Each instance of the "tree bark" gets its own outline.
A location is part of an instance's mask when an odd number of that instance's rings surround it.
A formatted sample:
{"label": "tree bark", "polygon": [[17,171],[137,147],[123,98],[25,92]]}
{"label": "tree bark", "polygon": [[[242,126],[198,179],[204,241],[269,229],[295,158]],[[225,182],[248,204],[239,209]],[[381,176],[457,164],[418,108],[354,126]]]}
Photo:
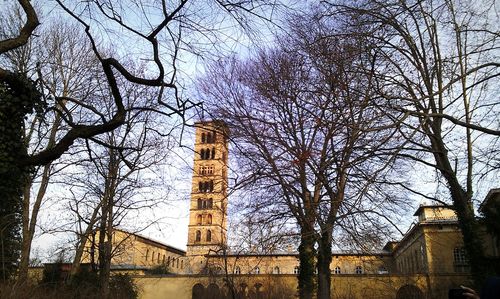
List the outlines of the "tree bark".
{"label": "tree bark", "polygon": [[331,277],[330,266],[332,259],[332,230],[327,228],[322,230],[318,248],[318,260],[317,264],[318,272],[318,284],[317,299],[330,299],[331,281]]}
{"label": "tree bark", "polygon": [[450,163],[442,137],[439,134],[429,135],[431,142],[437,167],[447,182],[453,203],[453,206],[456,212],[460,229],[462,233],[465,248],[467,252],[471,267],[471,271],[476,287],[481,287],[484,281],[492,271],[488,265],[485,258],[478,222],[475,217],[472,205],[471,195],[463,189]]}
{"label": "tree bark", "polygon": [[299,248],[299,261],[300,269],[298,277],[299,285],[299,299],[309,299],[313,298],[315,282],[314,280],[314,276],[315,261],[316,251],[314,247],[315,241],[314,235],[313,231],[303,229],[301,233],[301,242]]}

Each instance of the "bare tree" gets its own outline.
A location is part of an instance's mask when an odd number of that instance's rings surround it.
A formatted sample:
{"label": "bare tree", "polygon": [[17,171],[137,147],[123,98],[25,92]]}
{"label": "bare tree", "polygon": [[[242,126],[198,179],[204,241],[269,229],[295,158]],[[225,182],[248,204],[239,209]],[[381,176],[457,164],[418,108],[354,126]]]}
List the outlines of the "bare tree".
{"label": "bare tree", "polygon": [[[497,180],[497,173],[494,167],[494,152],[500,133],[498,120],[499,103],[494,95],[498,90],[499,63],[498,50],[499,27],[494,9],[495,1],[487,1],[479,5],[471,1],[389,1],[384,2],[367,0],[353,4],[342,1],[324,1],[331,10],[324,16],[345,25],[339,35],[351,34],[362,35],[368,38],[372,54],[377,60],[376,65],[377,91],[380,96],[379,104],[400,115],[393,120],[401,125],[401,130],[409,142],[400,155],[436,170],[437,183],[447,190],[458,217],[465,244],[471,263],[472,274],[478,284],[491,271],[485,258],[479,231],[472,204],[475,195],[480,194],[475,186],[479,185],[479,181]],[[428,198],[446,204],[450,202],[446,200],[429,194]]]}
{"label": "bare tree", "polygon": [[[2,198],[10,198],[14,201],[24,193],[26,199],[23,208],[24,235],[22,273],[26,273],[29,248],[36,223],[36,209],[33,209],[30,222],[28,195],[25,177],[29,177],[33,166],[46,165],[41,174],[46,177],[51,171],[49,164],[68,151],[77,139],[94,139],[97,135],[113,131],[125,123],[128,112],[153,111],[167,117],[178,116],[184,121],[186,111],[200,104],[182,98],[177,79],[179,58],[182,54],[190,52],[199,55],[214,45],[221,33],[217,28],[217,21],[226,19],[226,23],[233,26],[243,25],[248,29],[251,22],[249,16],[264,20],[269,16],[265,8],[269,5],[274,7],[277,3],[259,0],[242,2],[220,1],[204,1],[201,6],[190,1],[157,1],[113,2],[96,0],[83,3],[76,1],[57,1],[53,11],[60,13],[61,18],[70,19],[78,24],[78,33],[85,34],[92,56],[83,56],[74,48],[56,49],[52,58],[42,61],[31,70],[28,64],[0,65],[0,77],[2,97],[2,116],[14,116],[2,118],[1,126],[7,130],[2,144],[16,142],[16,146],[2,147],[2,166],[0,174],[7,176],[13,168],[19,175],[12,178],[10,183],[2,179],[9,188],[2,188]],[[0,54],[10,58],[30,58],[33,48],[24,46],[32,42],[40,22],[40,8],[34,7],[30,0],[20,0],[16,3],[2,4],[3,9],[19,11],[13,21],[20,25],[0,40]],[[61,61],[56,60],[68,54],[77,68],[84,67],[85,59],[94,60],[89,69],[96,67],[104,80],[100,82],[110,88],[113,105],[106,115],[100,108],[104,98],[87,101],[85,95],[75,91],[75,81],[83,86],[90,81],[80,81],[67,73],[56,80],[42,70],[62,68]],[[34,147],[28,152],[25,147],[28,143],[22,133],[27,126],[25,119],[31,119],[32,112],[37,112],[37,121],[50,123],[54,129],[42,147]],[[127,96],[118,84],[123,79],[137,85],[157,88],[156,96],[148,99],[148,106],[126,106]],[[149,71],[139,74],[125,64],[122,58],[126,56],[148,62]],[[19,221],[8,215],[15,215],[19,212],[4,212],[1,219],[6,225],[6,231],[17,231],[11,224]],[[116,44],[123,41],[122,37],[126,38],[125,42],[136,45],[144,55],[135,53],[127,46]],[[46,183],[42,183],[38,198],[42,198]],[[205,11],[212,11],[212,18],[206,18]],[[46,111],[54,112],[54,118],[47,117]],[[46,51],[51,45],[38,45]],[[119,51],[106,51],[112,46]],[[194,41],[207,41],[205,45]],[[56,133],[61,126],[66,129]],[[64,38],[72,39],[73,33]],[[37,198],[34,207],[40,202]],[[9,164],[4,161],[15,161]],[[44,34],[49,31],[37,32]]]}
{"label": "bare tree", "polygon": [[[268,194],[261,199],[255,199],[254,203],[271,210],[277,215],[293,216],[300,230],[301,243],[299,247],[300,264],[299,287],[301,298],[311,298],[314,287],[314,270],[318,268],[318,298],[330,298],[330,264],[332,256],[332,236],[335,224],[351,215],[377,212],[361,204],[362,200],[378,202],[382,205],[392,201],[374,185],[386,179],[393,170],[398,145],[397,141],[398,133],[391,118],[370,103],[373,96],[373,77],[371,72],[358,72],[358,64],[368,68],[374,64],[365,53],[361,39],[349,38],[330,38],[328,25],[321,22],[320,18],[302,24],[297,16],[290,29],[291,37],[280,38],[278,48],[260,51],[257,57],[246,61],[229,60],[216,64],[210,68],[208,77],[201,80],[201,90],[213,107],[213,115],[227,121],[232,131],[233,138],[237,146],[240,169],[247,169],[250,176],[243,179],[249,185],[265,190]],[[318,244],[318,253],[314,244]]]}

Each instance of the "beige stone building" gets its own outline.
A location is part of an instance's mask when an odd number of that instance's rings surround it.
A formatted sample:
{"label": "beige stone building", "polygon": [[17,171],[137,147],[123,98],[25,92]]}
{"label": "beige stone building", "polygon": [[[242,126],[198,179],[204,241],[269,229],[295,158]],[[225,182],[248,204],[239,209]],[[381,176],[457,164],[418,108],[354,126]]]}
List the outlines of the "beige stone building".
{"label": "beige stone building", "polygon": [[[187,252],[138,235],[119,230],[115,231],[113,242],[115,251],[112,263],[115,269],[137,269],[135,279],[142,289],[141,297],[145,299],[164,298],[186,299],[223,298],[228,284],[234,286],[238,298],[295,298],[297,287],[296,277],[300,270],[297,252],[265,254],[223,254],[226,247],[227,221],[227,188],[228,130],[222,121],[196,122],[195,148],[188,233]],[[414,215],[418,219],[400,241],[387,243],[380,251],[368,253],[352,252],[335,252],[331,264],[333,298],[437,298],[447,298],[448,289],[463,284],[469,284],[469,263],[463,246],[463,242],[454,211],[444,206],[420,206]],[[485,232],[483,238],[489,257],[499,257],[499,240]],[[168,270],[164,275],[150,275],[146,270],[159,265],[167,266]],[[490,201],[498,201],[500,192],[489,194],[484,207],[491,206]]]}

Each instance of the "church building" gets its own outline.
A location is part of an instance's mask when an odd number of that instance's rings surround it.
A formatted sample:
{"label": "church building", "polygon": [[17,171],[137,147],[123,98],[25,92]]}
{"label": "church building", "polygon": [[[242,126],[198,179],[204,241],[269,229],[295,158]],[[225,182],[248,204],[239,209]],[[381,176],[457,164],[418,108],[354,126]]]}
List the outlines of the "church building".
{"label": "church building", "polygon": [[[235,253],[227,252],[228,158],[228,141],[229,131],[223,121],[203,121],[195,124],[194,159],[191,191],[187,249],[184,251],[140,235],[116,229],[113,242],[116,248],[112,262],[114,271],[123,271],[133,274],[136,282],[141,288],[141,298],[147,299],[162,298],[191,299],[223,298],[232,290],[237,298],[296,298],[297,288],[297,275],[300,270],[297,252],[277,252],[269,254]],[[446,299],[449,288],[472,284],[469,276],[470,266],[464,247],[462,237],[454,210],[444,206],[427,205],[419,207],[415,213],[416,220],[401,240],[388,243],[377,252],[334,252],[330,268],[332,272],[332,298],[416,298],[427,298]],[[483,237],[488,256],[497,259],[500,255],[500,243],[498,238],[484,231]],[[490,202],[500,200],[500,189],[493,189],[481,207],[488,207]],[[150,269],[164,266],[169,270],[159,274]]]}

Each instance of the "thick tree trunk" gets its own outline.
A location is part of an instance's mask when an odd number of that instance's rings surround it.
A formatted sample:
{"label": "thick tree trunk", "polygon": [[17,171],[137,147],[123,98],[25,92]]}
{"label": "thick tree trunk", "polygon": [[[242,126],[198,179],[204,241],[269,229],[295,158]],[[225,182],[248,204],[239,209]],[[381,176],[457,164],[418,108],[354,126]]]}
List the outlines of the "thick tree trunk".
{"label": "thick tree trunk", "polygon": [[299,293],[300,299],[309,299],[313,298],[315,284],[314,280],[315,274],[314,276],[315,261],[316,251],[314,247],[315,241],[314,235],[312,231],[306,231],[302,230],[301,235],[301,243],[299,247],[299,261],[300,269],[298,277]]}
{"label": "thick tree trunk", "polygon": [[324,229],[322,233],[318,248],[318,260],[317,264],[318,268],[318,284],[317,299],[330,299],[331,281],[331,277],[330,266],[332,259],[332,233],[330,229]]}
{"label": "thick tree trunk", "polygon": [[485,258],[478,222],[475,217],[472,205],[471,195],[463,189],[449,161],[446,149],[441,138],[433,136],[431,143],[434,150],[434,155],[438,168],[443,176],[447,181],[453,203],[454,208],[456,212],[460,229],[462,233],[465,248],[467,252],[471,267],[471,271],[476,287],[480,288],[486,277],[488,277],[492,272]]}

